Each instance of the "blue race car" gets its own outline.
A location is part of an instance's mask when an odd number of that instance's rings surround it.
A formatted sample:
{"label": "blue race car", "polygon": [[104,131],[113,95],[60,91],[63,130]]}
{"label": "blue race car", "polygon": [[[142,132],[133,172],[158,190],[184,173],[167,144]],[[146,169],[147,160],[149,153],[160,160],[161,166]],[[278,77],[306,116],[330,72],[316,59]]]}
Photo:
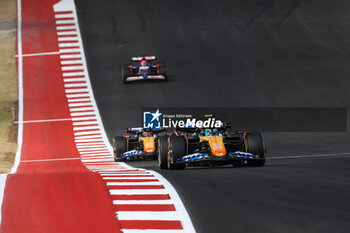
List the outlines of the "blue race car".
{"label": "blue race car", "polygon": [[125,83],[133,81],[144,80],[166,80],[167,78],[167,71],[166,66],[164,62],[157,62],[157,58],[154,56],[141,56],[139,57],[132,57],[131,59],[132,63],[128,64],[124,64],[122,67],[122,82]]}

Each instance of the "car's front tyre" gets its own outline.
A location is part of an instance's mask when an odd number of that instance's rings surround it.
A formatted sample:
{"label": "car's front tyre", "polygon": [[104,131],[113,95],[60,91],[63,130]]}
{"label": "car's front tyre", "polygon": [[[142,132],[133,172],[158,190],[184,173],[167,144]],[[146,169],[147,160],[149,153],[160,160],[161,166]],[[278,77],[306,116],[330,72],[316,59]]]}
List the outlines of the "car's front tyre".
{"label": "car's front tyre", "polygon": [[132,75],[130,69],[127,64],[123,64],[125,65],[122,65],[122,70],[121,75],[122,79],[122,83],[127,83],[127,78],[131,76]]}
{"label": "car's front tyre", "polygon": [[158,140],[158,167],[161,169],[167,169],[168,167],[168,136],[160,136]]}
{"label": "car's front tyre", "polygon": [[256,155],[257,155],[257,159],[249,159],[247,162],[248,166],[263,166],[265,163],[265,146],[262,134],[259,132],[247,132],[245,136],[245,144],[246,152]]}
{"label": "car's front tyre", "polygon": [[124,161],[127,159],[124,157],[122,157],[123,153],[125,153],[127,150],[127,140],[126,138],[121,136],[118,136],[113,138],[113,147],[114,157],[115,161]]}
{"label": "car's front tyre", "polygon": [[168,168],[171,169],[184,169],[186,165],[185,163],[177,163],[178,159],[186,155],[187,153],[187,142],[185,137],[183,136],[176,136],[174,135],[169,137],[169,141],[168,160]]}

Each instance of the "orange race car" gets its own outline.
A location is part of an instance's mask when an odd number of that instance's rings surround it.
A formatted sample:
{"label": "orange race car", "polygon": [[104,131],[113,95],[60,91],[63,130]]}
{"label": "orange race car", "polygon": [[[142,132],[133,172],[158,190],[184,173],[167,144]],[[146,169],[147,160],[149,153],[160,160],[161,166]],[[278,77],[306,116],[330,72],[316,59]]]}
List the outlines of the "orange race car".
{"label": "orange race car", "polygon": [[160,134],[166,131],[165,129],[154,130],[150,129],[138,128],[126,128],[124,136],[118,136],[113,138],[113,143],[114,157],[116,161],[123,161],[135,159],[144,159],[148,158],[149,159],[156,158],[157,152],[157,140]]}
{"label": "orange race car", "polygon": [[210,166],[231,164],[234,166],[241,166],[245,165],[252,166],[263,166],[265,163],[265,156],[266,150],[262,134],[259,132],[245,132],[241,131],[231,132],[229,126],[224,126],[220,128],[192,129],[176,129],[172,135],[159,137],[158,142],[158,157],[159,167],[162,169],[182,169],[186,167],[186,164],[190,166]]}

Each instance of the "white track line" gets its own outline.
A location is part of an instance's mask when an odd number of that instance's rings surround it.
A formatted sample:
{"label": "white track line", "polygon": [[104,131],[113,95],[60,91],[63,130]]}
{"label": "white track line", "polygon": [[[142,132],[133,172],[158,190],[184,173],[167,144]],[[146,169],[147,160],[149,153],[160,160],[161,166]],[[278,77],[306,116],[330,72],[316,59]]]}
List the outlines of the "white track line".
{"label": "white track line", "polygon": [[86,158],[96,157],[97,156],[104,157],[109,156],[107,157],[112,158],[112,155],[109,153],[100,153],[96,154],[81,154],[81,157]]}
{"label": "white track line", "polygon": [[164,194],[168,194],[168,191],[165,189],[110,189],[109,191],[111,195],[155,195]]}
{"label": "white track line", "polygon": [[59,19],[62,18],[74,18],[74,15],[70,13],[68,14],[57,14],[56,13],[55,18]]}
{"label": "white track line", "polygon": [[[87,131],[85,132],[74,132],[74,134],[75,136],[82,135],[96,134],[100,134],[102,132],[100,131]],[[84,141],[89,142],[94,141],[93,139],[89,139],[85,140],[81,139],[82,140],[75,140],[78,141]]]}
{"label": "white track line", "polygon": [[18,120],[19,124],[18,124],[17,147],[17,152],[16,152],[14,164],[11,170],[11,173],[16,173],[17,170],[21,159],[21,154],[23,139],[23,84],[23,62],[22,39],[22,9],[21,0],[17,0],[17,45],[18,57],[17,61],[18,73]]}
{"label": "white track line", "polygon": [[113,159],[113,156],[111,154],[107,153],[100,153],[96,154],[86,154],[82,155],[81,153],[81,157],[85,159],[88,159],[92,157],[99,157],[97,156],[103,157],[107,157]]}
{"label": "white track line", "polygon": [[155,229],[121,229],[123,233],[188,233],[193,231],[181,230],[177,230],[169,229],[171,230]]}
{"label": "white track line", "polygon": [[142,182],[107,182],[106,186],[118,186],[133,185],[159,185],[157,186],[162,185],[160,182],[146,182],[148,183]]}
{"label": "white track line", "polygon": [[117,213],[119,221],[120,220],[180,220],[180,218],[177,214],[176,211],[118,211]]}
{"label": "white track line", "polygon": [[[106,176],[108,177],[103,177],[103,180],[145,180],[145,181],[148,180],[154,180],[158,178],[154,177],[114,177]],[[116,181],[112,181],[114,182]]]}
{"label": "white track line", "polygon": [[[83,126],[81,127],[73,127],[73,131],[80,131],[94,129],[99,129],[99,126]],[[96,124],[96,123],[97,122],[93,123]]]}
{"label": "white track line", "polygon": [[23,160],[20,162],[26,162],[24,163],[33,162],[50,162],[59,161],[74,160],[79,160],[82,158],[78,157],[73,157],[75,158],[66,158],[50,159],[46,159],[30,160]]}
{"label": "white track line", "polygon": [[77,41],[78,39],[78,37],[77,36],[73,36],[71,37],[58,37],[58,41],[60,42],[65,41]]}
{"label": "white track line", "polygon": [[99,144],[101,145],[85,145],[81,146],[79,145],[78,147],[78,145],[75,147],[79,150],[92,149],[104,149],[108,147],[104,144]]}
{"label": "white track line", "polygon": [[99,149],[95,149],[92,151],[88,151],[84,152],[86,151],[81,151],[79,152],[81,156],[82,155],[90,155],[88,154],[93,155],[102,154],[109,153],[109,150],[107,149],[103,149],[97,150]]}
{"label": "white track line", "polygon": [[108,171],[106,172],[111,171],[119,172],[122,171],[127,171],[129,170],[124,167],[119,167],[121,168],[110,168],[100,169],[96,169],[97,172],[101,171],[105,172]]}
{"label": "white track line", "polygon": [[96,147],[107,146],[103,143],[99,144],[92,144],[88,143],[90,144],[77,145],[77,149],[82,148],[89,148]]}
{"label": "white track line", "polygon": [[[67,88],[70,87],[86,87],[86,83],[75,83],[73,84],[66,84],[63,86]],[[69,107],[80,106],[84,106],[91,105],[91,101],[90,103],[80,103],[68,104]],[[80,92],[79,90],[78,92]]]}
{"label": "white track line", "polygon": [[[80,108],[72,108],[68,109],[72,112],[79,111],[81,111],[94,110],[94,108],[92,107],[84,107]],[[79,91],[77,92],[81,92],[83,91]]]}
{"label": "white track line", "polygon": [[[107,153],[103,154],[89,154],[81,155],[82,158],[87,159],[94,157],[99,157],[103,158],[101,157],[105,158],[107,157],[109,158],[113,158],[111,154]],[[98,169],[97,167],[96,169]]]}
{"label": "white track line", "polygon": [[63,72],[63,77],[67,77],[82,76],[86,74],[83,72],[65,72],[64,74]]}
{"label": "white track line", "polygon": [[77,31],[64,31],[62,32],[57,32],[57,35],[60,35],[58,36],[63,35],[77,35],[78,34]]}
{"label": "white track line", "polygon": [[62,71],[73,70],[80,70],[84,68],[81,66],[62,66],[61,69]]}
{"label": "white track line", "polygon": [[[131,176],[129,175],[136,176],[153,177],[155,176],[151,175],[147,172],[135,170],[136,171],[132,171],[135,173],[130,174],[132,173],[123,174],[125,173],[116,173],[112,171],[106,172],[108,171],[104,171],[100,172],[100,175],[103,176],[113,176],[118,177]],[[119,166],[121,166],[120,164]],[[124,169],[124,166],[123,167]]]}
{"label": "white track line", "polygon": [[112,157],[110,156],[81,156],[85,159],[109,159]]}
{"label": "white track line", "polygon": [[[114,166],[112,165],[89,165],[89,168],[98,170],[100,171],[97,171],[97,173],[101,171],[102,170],[110,168],[112,168],[108,166]],[[114,167],[115,170],[117,167]],[[119,168],[121,168],[120,166]]]}
{"label": "white track line", "polygon": [[[94,155],[106,155],[106,154],[110,155],[109,152],[97,152],[100,150],[105,150],[103,151],[107,150],[108,151],[106,146],[95,146],[97,147],[89,148],[77,148],[77,149],[81,156],[87,155],[91,156]],[[90,152],[88,151],[92,152],[96,152],[94,154],[86,153],[83,152]]]}
{"label": "white track line", "polygon": [[[82,81],[86,81],[86,79],[84,78],[66,78],[62,80],[65,82],[75,82]],[[69,102],[73,100],[68,100]]]}
{"label": "white track line", "polygon": [[77,47],[80,45],[77,43],[60,43],[59,46],[59,48],[68,48],[73,47]]}
{"label": "white track line", "polygon": [[95,112],[93,111],[87,111],[83,112],[72,112],[69,114],[73,117],[72,118],[76,116],[94,116],[95,114]]}
{"label": "white track line", "polygon": [[[101,150],[105,151],[106,149],[107,151],[107,147],[105,146],[100,146],[102,147],[87,148],[80,148],[76,149],[80,152],[84,152],[89,151],[97,152]],[[83,154],[85,153],[80,153]]]}
{"label": "white track line", "polygon": [[73,122],[73,126],[80,125],[90,125],[95,124],[98,122],[96,121],[81,121],[77,122]]}
{"label": "white track line", "polygon": [[82,61],[80,60],[68,60],[64,61],[61,61],[61,65],[69,65],[74,64],[72,65],[77,64],[82,64]]}
{"label": "white track line", "polygon": [[99,143],[93,142],[89,143],[76,143],[77,146],[94,145],[105,145],[104,142]]}
{"label": "white track line", "polygon": [[[1,174],[0,177],[0,211],[2,208],[2,206],[4,194],[5,186],[6,184],[7,174]],[[0,212],[0,226],[1,224],[2,217],[1,214],[1,210]]]}
{"label": "white track line", "polygon": [[165,205],[174,204],[174,202],[170,199],[166,200],[115,200],[112,202],[116,205],[126,204],[135,205],[150,205],[154,204]]}
{"label": "white track line", "polygon": [[56,55],[61,53],[57,51],[58,52],[49,52],[39,53],[27,54],[23,54],[19,55],[21,54],[16,55],[16,57],[20,57],[18,56],[25,57],[40,56],[52,55]]}
{"label": "white track line", "polygon": [[[103,138],[99,135],[95,136],[97,135],[92,135],[90,136],[76,136],[75,139],[87,139],[91,138],[95,139],[100,138],[98,139]],[[104,142],[103,145],[105,145]]]}
{"label": "white track line", "polygon": [[343,153],[338,153],[322,154],[304,155],[287,156],[283,156],[271,157],[265,158],[268,160],[288,159],[308,158],[326,157],[340,156],[349,155],[350,155],[350,152],[345,152]]}
{"label": "white track line", "polygon": [[76,31],[76,26],[75,25],[73,26],[58,26],[57,25],[56,30],[66,30],[75,29]]}
{"label": "white track line", "polygon": [[85,93],[87,94],[83,93],[85,94],[68,94],[66,95],[68,99],[73,98],[90,97],[89,96],[89,94]]}
{"label": "white track line", "polygon": [[[93,157],[99,157],[97,156],[104,157],[113,158],[113,156],[111,154],[107,153],[102,154],[98,153],[100,154],[89,154],[81,155],[82,158],[87,159]],[[93,168],[96,169],[100,169],[98,168]]]}
{"label": "white track line", "polygon": [[83,163],[88,162],[94,162],[105,161],[109,161],[113,162],[115,160],[111,158],[112,159],[90,159],[92,160],[86,159],[82,159],[82,161]]}
{"label": "white track line", "polygon": [[[139,176],[149,175],[148,173],[145,173],[137,171],[132,171],[134,172],[129,171],[128,173],[116,173],[112,171],[110,172],[104,171],[100,171],[102,172],[99,172],[102,177],[104,176],[107,177],[113,176],[114,177],[124,177],[128,175],[137,176],[141,175]],[[113,180],[113,182],[119,182],[114,180]],[[147,177],[149,176],[145,176]]]}
{"label": "white track line", "polygon": [[[79,98],[77,99],[68,99],[69,104],[70,103],[82,102],[86,101],[84,102],[89,101],[91,104],[91,100],[88,98]],[[82,120],[89,119],[89,117],[82,117],[78,118],[80,117],[77,117],[73,118],[73,120],[78,120],[79,122],[80,118]],[[96,117],[93,118],[96,119]],[[91,120],[91,117],[90,118]]]}
{"label": "white track line", "polygon": [[82,58],[82,55],[80,54],[74,54],[70,55],[60,55],[60,58],[63,59],[78,58]]}
{"label": "white track line", "polygon": [[[97,170],[98,173],[102,171],[103,172],[107,172],[104,170],[109,169],[123,169],[124,167],[118,165],[114,165],[110,164],[111,165],[106,164],[104,165],[91,165],[91,168]],[[110,156],[112,156],[111,154]]]}
{"label": "white track line", "polygon": [[59,49],[60,53],[70,53],[81,52],[81,49],[79,48],[70,48],[68,49]]}
{"label": "white track line", "polygon": [[[84,135],[95,134],[99,134],[102,132],[100,131],[87,131],[85,132],[75,132],[74,134],[75,136]],[[100,139],[79,139],[74,141],[78,142],[96,142],[102,140]]]}
{"label": "white track line", "polygon": [[41,120],[37,120],[23,121],[20,122],[18,121],[13,122],[16,124],[23,123],[36,123],[51,122],[66,121],[72,121],[72,118],[65,118],[61,119],[53,119]]}
{"label": "white track line", "polygon": [[138,170],[132,170],[128,168],[127,168],[124,166],[120,165],[120,162],[118,165],[122,168],[118,169],[104,169],[98,172],[108,172],[112,173],[115,172],[113,173],[126,172],[132,172],[130,171],[134,172],[138,172]]}
{"label": "white track line", "polygon": [[75,24],[76,23],[75,20],[58,20],[57,19],[56,24]]}
{"label": "white track line", "polygon": [[109,173],[107,173],[104,171],[103,171],[99,173],[101,174],[99,175],[103,176],[107,176],[120,177],[124,177],[129,175],[136,176],[152,177],[155,177],[153,176],[148,173],[135,173],[129,174],[131,173],[125,174],[113,174],[113,172]]}

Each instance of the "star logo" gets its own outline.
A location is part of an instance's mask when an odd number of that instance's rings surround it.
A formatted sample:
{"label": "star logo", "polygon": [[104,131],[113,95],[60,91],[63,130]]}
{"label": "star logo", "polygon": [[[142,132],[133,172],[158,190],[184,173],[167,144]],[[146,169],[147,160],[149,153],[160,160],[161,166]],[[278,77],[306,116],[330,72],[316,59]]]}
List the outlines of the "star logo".
{"label": "star logo", "polygon": [[158,110],[154,113],[151,113],[152,117],[151,122],[153,122],[155,120],[159,121],[159,117],[163,114],[159,112],[159,109],[156,109]]}
{"label": "star logo", "polygon": [[160,129],[161,127],[161,118],[162,112],[161,114],[158,108],[157,111],[149,111],[143,112],[143,128],[154,129]]}

